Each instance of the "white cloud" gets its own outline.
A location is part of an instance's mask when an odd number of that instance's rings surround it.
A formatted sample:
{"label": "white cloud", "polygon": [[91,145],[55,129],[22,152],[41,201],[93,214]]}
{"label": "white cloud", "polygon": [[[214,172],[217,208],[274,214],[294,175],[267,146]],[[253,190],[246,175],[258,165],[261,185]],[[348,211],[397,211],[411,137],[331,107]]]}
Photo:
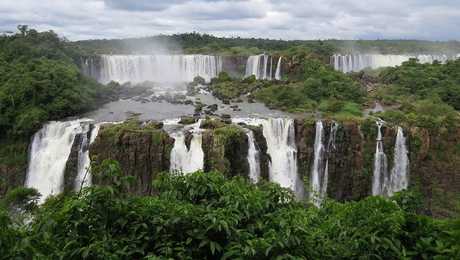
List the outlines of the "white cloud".
{"label": "white cloud", "polygon": [[281,1],[269,0],[98,0],[1,0],[0,5],[0,31],[14,30],[17,24],[27,24],[40,30],[52,29],[72,40],[95,38],[115,38],[130,37],[198,31],[224,36],[234,36],[293,39],[334,38],[346,39],[373,38],[451,40],[460,40],[460,1],[452,0],[433,1],[429,0],[366,0],[285,0]]}

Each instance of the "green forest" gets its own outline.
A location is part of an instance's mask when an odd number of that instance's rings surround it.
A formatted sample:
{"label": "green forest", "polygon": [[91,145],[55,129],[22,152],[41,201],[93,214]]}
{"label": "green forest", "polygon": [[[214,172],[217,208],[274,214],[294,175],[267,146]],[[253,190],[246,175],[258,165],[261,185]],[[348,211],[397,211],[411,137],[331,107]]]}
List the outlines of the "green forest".
{"label": "green forest", "polygon": [[419,53],[424,53],[455,54],[460,53],[460,43],[455,41],[445,42],[420,41],[416,40],[314,40],[281,40],[253,38],[229,37],[218,37],[211,35],[194,32],[190,33],[167,35],[160,35],[151,37],[122,39],[107,39],[78,41],[74,43],[75,47],[83,51],[86,55],[105,54],[127,54],[134,51],[143,52],[152,52],[151,46],[162,46],[173,52],[212,54],[229,55],[244,55],[259,54],[263,52],[286,54],[297,48],[306,48],[312,52],[328,56],[334,53],[353,53],[357,52],[368,53],[396,54]]}
{"label": "green forest", "polygon": [[198,172],[187,176],[166,174],[159,176],[154,183],[156,196],[139,196],[129,195],[124,188],[133,180],[123,176],[117,161],[105,161],[100,165],[94,165],[94,172],[112,180],[112,185],[86,188],[79,192],[66,194],[50,199],[38,208],[35,202],[37,195],[33,190],[22,188],[12,191],[1,201],[0,220],[0,258],[5,259],[233,259],[425,259],[457,259],[460,255],[460,220],[438,220],[419,215],[420,199],[415,190],[396,194],[393,198],[369,197],[357,202],[340,203],[328,200],[320,209],[304,201],[296,201],[290,191],[270,183],[251,184],[241,177],[226,179],[222,174],[215,172],[206,173]]}
{"label": "green forest", "polygon": [[[319,208],[304,200],[296,200],[292,192],[276,184],[265,182],[253,184],[243,177],[230,177],[217,171],[204,173],[200,171],[189,175],[163,173],[153,181],[154,192],[138,196],[127,191],[127,187],[135,180],[124,174],[118,161],[107,160],[91,166],[92,173],[111,185],[98,185],[48,198],[44,204],[38,204],[40,195],[36,190],[25,188],[7,189],[11,186],[22,186],[19,176],[25,175],[30,138],[45,122],[73,117],[96,108],[109,101],[117,90],[84,75],[81,70],[81,58],[101,54],[143,52],[151,43],[166,45],[174,52],[244,56],[265,52],[288,60],[290,67],[281,80],[256,80],[254,76],[246,78],[233,78],[223,71],[206,86],[218,99],[237,102],[241,96],[309,120],[318,116],[343,122],[363,122],[381,118],[390,124],[427,129],[427,136],[443,137],[456,135],[460,126],[460,58],[446,63],[422,64],[413,59],[396,67],[345,74],[334,70],[329,63],[330,54],[358,47],[365,51],[396,53],[460,51],[459,42],[389,41],[291,41],[262,39],[222,38],[204,34],[194,33],[121,40],[95,40],[71,42],[50,31],[39,32],[26,26],[18,26],[18,33],[0,36],[0,175],[0,190],[8,190],[7,194],[0,194],[0,259],[460,259],[460,217],[440,219],[425,215],[421,191],[414,187],[390,197],[371,196],[361,200],[340,202],[329,199]],[[460,144],[452,143],[452,154],[444,155],[440,144],[435,143],[437,154],[426,155],[425,161],[443,158],[453,166],[460,157]],[[384,112],[364,112],[376,102],[390,108]],[[423,151],[421,141],[417,139],[412,145]]]}

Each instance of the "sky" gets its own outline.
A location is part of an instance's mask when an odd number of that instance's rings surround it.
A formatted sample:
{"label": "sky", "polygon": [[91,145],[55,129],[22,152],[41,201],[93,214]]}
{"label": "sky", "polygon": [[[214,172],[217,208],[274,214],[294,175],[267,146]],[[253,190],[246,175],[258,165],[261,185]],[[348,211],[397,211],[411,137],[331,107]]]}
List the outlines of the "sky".
{"label": "sky", "polygon": [[228,37],[239,36],[290,40],[295,39],[410,39],[433,40],[460,40],[460,0],[106,0],[0,0],[0,32],[15,31],[18,24],[25,24],[38,30],[53,30],[70,40],[137,37],[188,32],[193,31]]}

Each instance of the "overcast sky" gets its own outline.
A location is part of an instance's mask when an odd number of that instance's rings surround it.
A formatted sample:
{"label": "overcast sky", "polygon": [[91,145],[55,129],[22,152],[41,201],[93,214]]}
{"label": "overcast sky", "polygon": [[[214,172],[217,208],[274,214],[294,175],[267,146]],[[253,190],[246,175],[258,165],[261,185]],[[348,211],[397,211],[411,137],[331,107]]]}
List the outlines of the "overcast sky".
{"label": "overcast sky", "polygon": [[460,40],[460,0],[107,0],[0,0],[0,31],[14,30],[18,24],[26,24],[41,30],[53,30],[71,40],[98,38],[115,38],[132,37],[189,32],[194,31],[222,36],[258,37],[280,39],[401,39]]}

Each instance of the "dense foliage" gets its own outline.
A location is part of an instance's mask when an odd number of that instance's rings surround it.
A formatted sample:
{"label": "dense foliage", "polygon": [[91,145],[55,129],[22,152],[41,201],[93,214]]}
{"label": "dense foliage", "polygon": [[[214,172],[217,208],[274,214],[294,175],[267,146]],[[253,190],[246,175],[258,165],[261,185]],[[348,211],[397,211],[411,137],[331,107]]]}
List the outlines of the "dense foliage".
{"label": "dense foliage", "polygon": [[325,42],[337,49],[342,53],[370,53],[393,54],[434,54],[439,53],[452,54],[456,54],[460,53],[460,42],[456,41],[441,42],[437,41],[406,40],[328,40]]}
{"label": "dense foliage", "polygon": [[445,64],[436,63],[432,64],[422,64],[413,59],[397,67],[384,69],[379,73],[378,80],[379,84],[375,92],[370,95],[373,98],[386,105],[393,106],[397,108],[378,115],[391,122],[416,126],[423,127],[431,129],[444,127],[453,128],[458,127],[460,120],[458,111],[460,110],[460,60],[449,61]]}
{"label": "dense foliage", "polygon": [[460,227],[458,221],[439,221],[417,215],[417,197],[414,193],[400,194],[390,200],[379,197],[370,197],[359,202],[340,203],[328,201],[319,209],[307,203],[297,202],[289,191],[271,183],[252,184],[240,177],[225,179],[222,174],[198,172],[187,176],[163,174],[154,182],[159,195],[153,196],[134,196],[123,192],[125,181],[121,176],[119,165],[115,162],[107,161],[95,168],[99,174],[103,174],[113,179],[113,185],[88,188],[81,193],[64,195],[49,199],[39,210],[24,198],[29,195],[36,199],[35,193],[27,189],[16,192],[1,204],[10,209],[13,204],[25,214],[33,214],[31,221],[21,222],[17,215],[13,220],[5,209],[0,211],[0,258],[93,259],[164,259],[168,258],[183,259],[272,259],[334,259],[338,258],[389,259],[413,258],[430,259],[436,256],[451,259],[459,257],[460,249],[458,242]]}
{"label": "dense foliage", "polygon": [[163,48],[173,52],[183,51],[187,53],[199,53],[233,55],[242,55],[259,54],[263,52],[277,53],[287,55],[297,48],[304,48],[309,50],[309,52],[328,57],[334,52],[345,53],[354,53],[358,52],[365,53],[401,54],[414,53],[438,53],[455,54],[460,53],[460,43],[455,41],[445,42],[439,42],[408,40],[319,40],[292,40],[291,41],[270,39],[254,38],[228,37],[217,37],[210,35],[193,32],[189,33],[169,35],[161,35],[150,37],[138,38],[105,40],[88,40],[76,42],[75,45],[89,55],[115,53],[150,52]]}
{"label": "dense foliage", "polygon": [[197,33],[189,33],[169,35],[161,35],[150,37],[140,38],[104,40],[89,40],[76,42],[75,46],[88,55],[117,53],[126,54],[135,52],[148,53],[161,51],[178,52],[208,54],[233,55],[248,55],[259,54],[263,52],[278,53],[284,53],[293,48],[301,47],[309,50],[310,52],[329,57],[334,51],[333,47],[323,41],[292,41],[251,38],[231,37],[227,38]]}
{"label": "dense foliage", "polygon": [[98,83],[83,76],[74,62],[75,52],[67,46],[66,42],[58,37],[54,32],[38,32],[25,26],[19,26],[20,32],[10,36],[0,36],[0,136],[29,136],[45,121],[70,116],[88,109],[95,105],[98,97],[102,96],[103,88]]}
{"label": "dense foliage", "polygon": [[404,96],[411,96],[415,99],[423,99],[435,97],[439,97],[442,101],[460,111],[460,59],[452,61],[449,61],[445,64],[436,63],[432,64],[423,64],[419,63],[414,58],[401,66],[394,68],[389,68],[381,73],[381,78],[384,83],[393,85],[391,90],[395,95]]}
{"label": "dense foliage", "polygon": [[361,106],[364,102],[366,94],[362,86],[357,82],[353,80],[350,76],[334,70],[329,66],[318,60],[309,58],[311,59],[302,59],[300,63],[302,74],[299,80],[291,81],[257,81],[254,76],[241,80],[228,78],[225,73],[221,73],[218,78],[212,81],[210,88],[214,95],[222,99],[236,99],[242,95],[247,94],[264,103],[270,107],[285,110],[291,112],[312,112],[319,110],[328,114],[345,114],[353,116],[361,116]]}

